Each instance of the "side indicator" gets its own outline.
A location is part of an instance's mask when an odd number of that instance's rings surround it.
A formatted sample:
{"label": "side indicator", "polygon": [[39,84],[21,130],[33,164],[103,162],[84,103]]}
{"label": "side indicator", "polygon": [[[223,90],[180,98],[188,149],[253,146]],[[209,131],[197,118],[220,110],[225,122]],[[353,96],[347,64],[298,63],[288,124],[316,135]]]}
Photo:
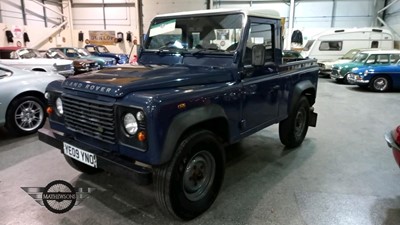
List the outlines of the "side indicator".
{"label": "side indicator", "polygon": [[140,133],[139,131],[137,137],[140,142],[144,142],[146,139],[146,135],[144,131],[140,131]]}
{"label": "side indicator", "polygon": [[48,115],[51,115],[53,112],[53,108],[51,107],[47,107],[46,111]]}
{"label": "side indicator", "polygon": [[185,109],[186,107],[186,103],[181,103],[179,104],[178,104],[177,108],[180,109]]}

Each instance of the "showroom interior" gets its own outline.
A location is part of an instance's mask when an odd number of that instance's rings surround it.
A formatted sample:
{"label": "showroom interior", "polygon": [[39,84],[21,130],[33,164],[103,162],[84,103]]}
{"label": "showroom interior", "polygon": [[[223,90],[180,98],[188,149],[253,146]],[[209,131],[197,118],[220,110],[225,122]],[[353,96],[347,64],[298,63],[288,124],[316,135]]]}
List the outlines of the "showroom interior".
{"label": "showroom interior", "polygon": [[[387,136],[400,140],[400,116],[400,70],[379,76],[387,79],[370,78],[371,84],[363,84],[356,72],[340,77],[332,75],[333,71],[344,71],[350,64],[336,62],[350,49],[361,49],[359,54],[380,54],[391,55],[386,67],[400,67],[400,0],[166,0],[160,1],[136,0],[0,0],[0,224],[201,224],[347,225],[400,224],[400,160],[396,164],[395,145],[388,146]],[[121,146],[134,145],[136,149],[152,146],[152,134],[182,141],[170,151],[180,152],[191,137],[189,132],[200,125],[185,130],[181,126],[206,114],[217,113],[226,114],[215,109],[203,114],[187,114],[186,121],[164,130],[166,121],[155,120],[157,109],[165,115],[188,110],[194,105],[207,104],[211,101],[205,94],[196,101],[189,101],[173,106],[163,99],[151,98],[152,94],[178,96],[193,95],[197,88],[221,82],[221,91],[235,86],[234,82],[220,81],[216,78],[201,85],[188,82],[187,87],[175,87],[170,84],[179,71],[168,71],[168,65],[154,63],[171,55],[182,58],[177,65],[193,59],[193,64],[209,63],[205,73],[223,76],[215,71],[227,71],[236,65],[241,66],[240,54],[246,54],[245,41],[228,53],[227,47],[250,27],[250,20],[228,25],[243,26],[242,33],[223,28],[212,43],[219,45],[217,49],[195,50],[196,37],[202,39],[202,33],[192,39],[193,49],[188,53],[179,51],[175,41],[173,49],[161,47],[156,51],[151,51],[149,43],[155,36],[172,31],[159,31],[179,22],[179,17],[198,14],[197,10],[212,10],[201,12],[202,18],[225,15],[230,12],[245,12],[250,17],[264,17],[275,23],[273,48],[280,44],[278,61],[288,64],[271,68],[306,72],[307,80],[313,75],[316,79],[307,83],[315,88],[314,92],[307,92],[304,99],[310,102],[307,123],[316,119],[316,126],[311,125],[299,145],[291,148],[282,138],[282,124],[288,116],[300,117],[290,113],[271,122],[271,126],[260,129],[255,125],[251,135],[244,134],[217,145],[223,150],[223,175],[212,173],[213,184],[204,189],[209,192],[217,182],[221,184],[207,207],[195,216],[182,216],[180,212],[192,207],[199,198],[186,193],[183,195],[193,201],[178,207],[173,203],[182,196],[165,196],[159,193],[160,185],[165,185],[164,180],[159,181],[153,176],[171,176],[165,192],[174,193],[173,187],[186,189],[186,183],[173,180],[175,170],[161,170],[144,161],[156,158],[157,151],[139,160],[131,160],[132,168],[128,168],[126,158],[116,160],[121,166],[116,170],[93,171],[81,172],[71,166],[65,143],[46,140],[47,130],[60,128],[60,109],[81,117],[73,123],[84,123],[89,114],[82,114],[84,105],[71,103],[73,99],[82,99],[88,96],[97,99],[87,105],[120,97],[130,91],[130,97],[116,105],[124,105],[111,116],[121,116],[122,131]],[[33,96],[23,95],[34,111],[20,114],[32,119],[35,109],[44,114],[38,128],[43,126],[46,131],[18,130],[18,118],[13,122],[6,121],[11,109],[23,100],[6,102],[10,94],[23,86]],[[56,71],[48,71],[45,66],[39,68],[39,61],[29,68],[23,67],[25,58],[4,58],[2,51],[19,51],[33,48]],[[32,92],[38,86],[26,76],[16,86],[5,81],[25,72],[45,84],[47,92],[40,97]],[[160,71],[171,76],[171,80],[139,80],[137,73],[149,70]],[[340,48],[340,55],[323,55],[329,51],[320,46],[314,56],[309,49],[318,41],[341,43],[327,48]],[[102,142],[95,139],[106,132],[99,125],[95,138],[89,138],[92,148],[113,148],[114,142]],[[378,65],[369,67],[358,64],[351,68],[364,76],[379,72]],[[74,193],[72,199],[46,200],[48,193],[69,194],[68,190]],[[218,120],[212,120],[204,126],[220,134],[223,126]],[[94,58],[71,59],[72,49],[79,49]],[[141,182],[129,172],[134,167],[147,176],[149,182]],[[139,111],[122,115],[126,110],[144,99],[148,100]],[[68,58],[68,66],[61,66],[62,59],[49,59],[55,52]],[[106,46],[109,55],[95,55],[95,46]],[[130,135],[126,120],[135,121],[134,129],[141,132]],[[240,100],[231,93],[222,98],[232,104]],[[225,69],[217,63],[229,56],[235,61],[231,64],[225,63]],[[200,151],[214,166],[219,168],[218,160]],[[296,56],[285,63],[285,55],[281,55],[281,49]],[[250,119],[238,121],[237,127],[251,126]],[[89,113],[105,114],[101,104]],[[100,155],[111,162],[119,154]],[[259,9],[271,11],[264,15],[249,13]],[[129,89],[121,82],[137,82],[141,82]],[[63,97],[57,98],[61,87],[68,90]],[[242,72],[232,69],[241,84]],[[277,96],[287,99],[292,96],[289,91]],[[88,76],[91,80],[81,84],[78,78]],[[171,156],[174,160],[163,162],[167,165],[182,158]],[[213,60],[202,60],[213,54],[219,55]],[[68,68],[74,70],[71,74],[58,70]],[[249,117],[265,116],[249,111]],[[43,104],[36,104],[33,99],[45,99]],[[344,33],[356,31],[348,40]],[[196,69],[193,76],[198,76],[204,70]],[[230,112],[241,107],[228,105]],[[84,93],[75,98],[69,96],[80,92]],[[253,95],[245,90],[243,98]],[[323,71],[330,62],[329,73]],[[146,133],[146,126],[154,131]],[[57,212],[55,205],[64,209]],[[113,77],[113,71],[122,77]],[[164,105],[163,109],[150,108]],[[83,64],[88,67],[78,71]],[[153,90],[158,85],[168,85]]]}

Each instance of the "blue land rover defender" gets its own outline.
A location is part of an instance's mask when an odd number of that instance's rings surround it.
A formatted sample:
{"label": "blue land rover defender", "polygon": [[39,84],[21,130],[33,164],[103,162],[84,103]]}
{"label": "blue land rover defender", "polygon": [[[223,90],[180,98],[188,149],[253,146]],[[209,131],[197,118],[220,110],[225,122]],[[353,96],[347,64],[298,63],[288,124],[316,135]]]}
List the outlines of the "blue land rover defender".
{"label": "blue land rover defender", "polygon": [[282,34],[280,17],[277,12],[270,10],[259,11],[224,9],[186,12],[160,15],[153,19],[139,55],[138,66],[115,67],[89,73],[50,83],[46,95],[49,105],[49,128],[40,129],[39,136],[41,140],[59,149],[71,166],[85,173],[95,173],[101,170],[110,170],[119,173],[129,173],[131,177],[146,178],[136,180],[154,182],[157,202],[163,211],[179,219],[188,220],[196,217],[208,209],[215,200],[223,182],[225,157],[224,146],[238,141],[273,124],[279,123],[279,134],[281,142],[288,147],[297,147],[303,142],[309,126],[316,126],[317,115],[312,108],[316,100],[318,69],[316,60],[302,59],[285,62],[282,57]]}

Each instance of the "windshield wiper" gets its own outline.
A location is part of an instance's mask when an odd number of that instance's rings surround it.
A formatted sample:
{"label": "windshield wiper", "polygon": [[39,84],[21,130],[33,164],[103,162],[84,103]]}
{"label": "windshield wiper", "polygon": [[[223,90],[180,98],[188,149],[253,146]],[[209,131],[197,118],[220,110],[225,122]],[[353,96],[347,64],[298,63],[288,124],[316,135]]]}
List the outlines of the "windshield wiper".
{"label": "windshield wiper", "polygon": [[224,50],[212,48],[204,48],[202,49],[197,49],[191,52],[191,53],[193,56],[197,55],[201,53],[208,53],[223,52],[227,52]]}

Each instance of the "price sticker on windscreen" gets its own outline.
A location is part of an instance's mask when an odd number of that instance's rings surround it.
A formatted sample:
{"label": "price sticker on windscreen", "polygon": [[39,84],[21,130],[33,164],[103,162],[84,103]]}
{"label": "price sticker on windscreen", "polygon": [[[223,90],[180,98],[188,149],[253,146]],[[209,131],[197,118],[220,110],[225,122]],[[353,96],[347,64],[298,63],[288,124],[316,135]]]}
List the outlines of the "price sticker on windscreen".
{"label": "price sticker on windscreen", "polygon": [[150,27],[150,31],[149,35],[150,37],[155,36],[160,34],[164,34],[175,30],[176,22],[175,18],[174,20],[170,20],[157,24],[153,25]]}

